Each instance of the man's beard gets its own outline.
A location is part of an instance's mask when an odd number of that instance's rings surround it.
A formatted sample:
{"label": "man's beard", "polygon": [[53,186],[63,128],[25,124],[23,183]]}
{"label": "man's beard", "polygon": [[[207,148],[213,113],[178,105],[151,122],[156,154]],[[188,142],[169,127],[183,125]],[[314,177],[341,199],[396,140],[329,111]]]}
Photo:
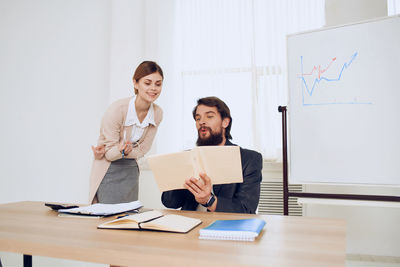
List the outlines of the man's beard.
{"label": "man's beard", "polygon": [[[208,127],[201,127],[198,131],[198,136],[197,143],[196,141],[197,146],[212,146],[221,144],[223,140],[222,131],[218,132],[214,132]],[[209,130],[210,136],[206,138],[201,138],[200,135],[200,130],[205,128]]]}

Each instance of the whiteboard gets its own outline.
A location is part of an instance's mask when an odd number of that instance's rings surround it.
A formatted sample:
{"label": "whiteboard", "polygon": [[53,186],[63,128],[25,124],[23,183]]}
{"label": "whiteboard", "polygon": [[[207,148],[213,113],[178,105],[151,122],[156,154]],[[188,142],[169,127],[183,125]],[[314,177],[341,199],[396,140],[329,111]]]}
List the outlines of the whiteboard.
{"label": "whiteboard", "polygon": [[287,109],[288,129],[288,174],[290,183],[306,183],[400,185],[400,16],[395,16],[366,22],[290,35],[287,38],[288,76],[288,105]]}

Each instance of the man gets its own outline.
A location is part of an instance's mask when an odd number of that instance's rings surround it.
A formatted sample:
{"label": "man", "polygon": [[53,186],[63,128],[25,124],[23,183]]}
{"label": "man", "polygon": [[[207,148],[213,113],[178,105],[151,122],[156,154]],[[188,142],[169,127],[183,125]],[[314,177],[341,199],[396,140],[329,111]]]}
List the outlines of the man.
{"label": "man", "polygon": [[[205,173],[200,174],[201,182],[193,177],[186,180],[184,185],[185,189],[174,190],[163,192],[162,197],[162,203],[169,208],[182,208],[182,210],[204,210],[222,212],[251,213],[255,213],[258,205],[260,193],[260,185],[262,178],[262,157],[260,153],[250,150],[240,148],[243,177],[243,183],[239,183],[216,185],[212,185],[212,177],[208,177]],[[198,100],[197,105],[193,111],[193,118],[195,119],[198,132],[197,146],[216,145],[234,145],[228,140],[232,139],[230,132],[232,121],[229,108],[223,101],[216,97],[206,97]]]}

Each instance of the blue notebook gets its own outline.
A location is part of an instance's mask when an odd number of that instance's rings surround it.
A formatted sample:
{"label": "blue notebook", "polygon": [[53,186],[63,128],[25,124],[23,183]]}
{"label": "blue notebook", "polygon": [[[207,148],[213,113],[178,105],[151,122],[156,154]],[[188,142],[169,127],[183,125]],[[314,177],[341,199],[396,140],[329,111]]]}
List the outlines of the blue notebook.
{"label": "blue notebook", "polygon": [[224,240],[254,241],[264,227],[266,223],[264,220],[260,219],[253,218],[254,219],[228,220],[217,220],[208,226],[204,228],[199,230],[200,235],[199,239]]}

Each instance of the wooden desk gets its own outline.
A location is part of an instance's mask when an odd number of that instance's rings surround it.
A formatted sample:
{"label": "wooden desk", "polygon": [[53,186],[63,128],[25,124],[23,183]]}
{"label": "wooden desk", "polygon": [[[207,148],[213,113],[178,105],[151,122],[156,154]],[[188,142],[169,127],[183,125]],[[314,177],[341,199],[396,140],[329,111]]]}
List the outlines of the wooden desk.
{"label": "wooden desk", "polygon": [[[29,255],[34,255],[125,266],[238,266],[333,266],[345,266],[345,222],[341,220],[331,219],[300,217],[267,216],[226,213],[210,213],[164,210],[162,212],[180,214],[186,216],[199,218],[204,222],[187,234],[180,234],[160,232],[127,230],[114,230],[96,229],[97,224],[111,219],[58,217],[56,212],[52,211],[41,202],[20,202],[0,205],[0,251],[14,252]],[[250,217],[262,217],[267,223],[262,234],[255,242],[198,240],[199,229],[206,226],[216,219],[238,219]]]}

